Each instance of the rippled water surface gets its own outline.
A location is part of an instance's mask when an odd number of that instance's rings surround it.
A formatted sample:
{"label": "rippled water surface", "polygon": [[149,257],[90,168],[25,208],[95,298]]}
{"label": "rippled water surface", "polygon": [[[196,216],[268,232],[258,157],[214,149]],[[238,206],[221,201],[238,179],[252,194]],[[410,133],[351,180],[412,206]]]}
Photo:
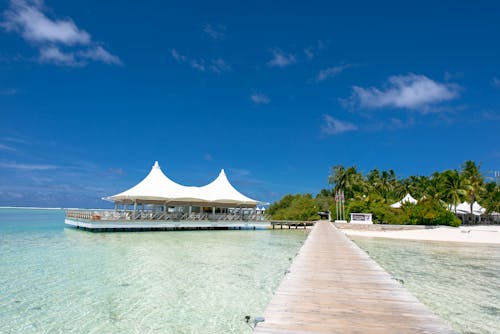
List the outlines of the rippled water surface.
{"label": "rippled water surface", "polygon": [[374,238],[353,237],[351,238],[385,269],[394,276],[404,280],[404,285],[428,307],[442,318],[454,329],[462,333],[500,333],[500,245],[431,242],[383,239]]}
{"label": "rippled water surface", "polygon": [[92,233],[65,227],[63,223],[64,215],[61,211],[0,209],[0,333],[251,333],[250,329],[243,321],[245,315],[261,315],[288,266],[307,236],[305,230],[140,232],[122,233]]}

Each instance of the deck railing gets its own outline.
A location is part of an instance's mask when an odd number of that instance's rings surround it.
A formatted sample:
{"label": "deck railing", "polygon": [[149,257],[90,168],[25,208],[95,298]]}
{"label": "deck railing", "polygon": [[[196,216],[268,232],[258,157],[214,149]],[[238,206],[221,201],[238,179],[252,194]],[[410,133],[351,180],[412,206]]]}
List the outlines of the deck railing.
{"label": "deck railing", "polygon": [[151,211],[116,210],[115,210],[66,210],[66,218],[73,219],[97,221],[266,221],[265,217],[259,214],[253,213],[249,213],[245,214],[241,213],[218,213],[214,214],[208,213],[193,213],[173,212]]}

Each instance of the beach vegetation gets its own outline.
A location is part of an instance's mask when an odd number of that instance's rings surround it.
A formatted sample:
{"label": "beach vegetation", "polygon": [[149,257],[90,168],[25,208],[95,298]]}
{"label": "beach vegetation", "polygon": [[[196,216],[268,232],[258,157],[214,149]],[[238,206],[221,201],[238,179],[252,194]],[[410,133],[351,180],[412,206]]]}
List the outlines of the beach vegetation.
{"label": "beach vegetation", "polygon": [[469,160],[464,163],[462,167],[462,171],[461,175],[465,185],[467,200],[470,204],[470,209],[472,213],[472,209],[473,203],[480,200],[482,194],[484,194],[486,190],[484,180],[480,172],[480,167],[473,161]]}
{"label": "beach vegetation", "polygon": [[319,206],[311,194],[297,194],[293,195],[289,194],[284,196],[281,200],[270,205],[266,213],[271,216],[272,219],[279,220],[286,220],[307,221],[316,220],[320,218],[318,214],[319,210]]}
{"label": "beach vegetation", "polygon": [[[448,170],[439,175],[440,179],[440,187],[441,191],[439,194],[439,200],[444,203],[450,205],[450,207],[454,209],[455,213],[458,205],[463,202],[466,198],[468,186],[465,182],[465,179],[460,175],[458,171],[454,170]],[[435,200],[436,198],[430,197]]]}
{"label": "beach vegetation", "polygon": [[[335,193],[343,190],[345,197],[345,212],[347,217],[352,213],[373,213],[373,222],[385,224],[414,224],[459,226],[460,220],[454,215],[457,205],[465,201],[472,203],[477,202],[489,212],[500,212],[500,186],[494,182],[486,183],[479,164],[469,160],[462,165],[460,170],[447,170],[440,172],[435,172],[428,176],[422,175],[412,175],[405,178],[398,178],[394,170],[385,170],[373,169],[364,175],[354,166],[335,165],[331,168],[331,172],[328,177],[329,189],[322,189],[314,198],[310,195],[286,195],[279,201],[271,205],[267,213],[274,219],[301,220],[310,220],[316,216],[314,210],[326,212],[330,211],[331,217],[336,217]],[[390,205],[400,200],[408,193],[418,200],[418,204],[404,203],[400,208],[394,209]]]}
{"label": "beach vegetation", "polygon": [[485,184],[484,188],[484,192],[483,192],[480,200],[480,204],[486,209],[487,213],[491,214],[492,212],[500,213],[500,184],[496,184],[495,182],[490,182]]}

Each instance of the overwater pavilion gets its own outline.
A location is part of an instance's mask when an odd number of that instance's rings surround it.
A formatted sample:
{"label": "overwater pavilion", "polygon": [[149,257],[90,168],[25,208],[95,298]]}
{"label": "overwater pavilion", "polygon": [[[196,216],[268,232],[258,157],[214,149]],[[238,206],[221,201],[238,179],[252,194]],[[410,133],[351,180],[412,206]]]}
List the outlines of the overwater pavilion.
{"label": "overwater pavilion", "polygon": [[161,220],[259,220],[263,218],[257,208],[259,202],[242,194],[231,185],[223,169],[215,180],[208,184],[200,187],[192,186],[184,186],[173,181],[163,173],[158,163],[156,161],[150,172],[143,180],[133,187],[116,195],[103,198],[105,200],[114,202],[115,210],[111,213],[104,213],[102,219]]}

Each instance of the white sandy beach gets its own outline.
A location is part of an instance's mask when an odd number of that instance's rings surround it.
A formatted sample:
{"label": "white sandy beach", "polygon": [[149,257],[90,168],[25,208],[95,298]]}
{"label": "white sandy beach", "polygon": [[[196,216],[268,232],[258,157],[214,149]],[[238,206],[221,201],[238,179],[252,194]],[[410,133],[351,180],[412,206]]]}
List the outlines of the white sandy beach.
{"label": "white sandy beach", "polygon": [[500,226],[489,226],[463,226],[458,228],[448,227],[441,227],[432,229],[416,230],[390,231],[366,231],[343,229],[342,230],[347,236],[361,236],[399,239],[420,240],[435,241],[456,242],[481,243],[500,244]]}

